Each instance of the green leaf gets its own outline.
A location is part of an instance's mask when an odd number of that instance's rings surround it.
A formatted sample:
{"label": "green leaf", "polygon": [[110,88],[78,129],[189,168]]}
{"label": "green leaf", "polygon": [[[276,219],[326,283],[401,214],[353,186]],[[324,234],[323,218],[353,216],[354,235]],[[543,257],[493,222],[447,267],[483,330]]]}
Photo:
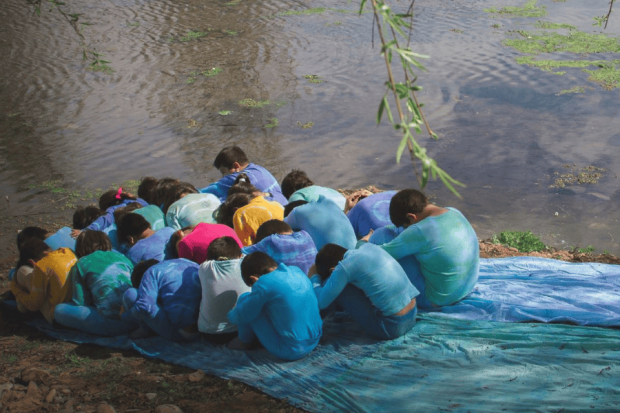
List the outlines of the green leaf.
{"label": "green leaf", "polygon": [[387,96],[384,95],[384,96],[380,104],[377,115],[377,124],[379,125],[381,122],[382,115],[386,105],[387,105]]}
{"label": "green leaf", "polygon": [[401,157],[406,145],[409,138],[409,137],[406,133],[405,135],[402,139],[398,147],[396,157],[396,162],[397,164],[401,162],[400,161]]}
{"label": "green leaf", "polygon": [[394,124],[393,116],[392,115],[387,98],[385,100],[385,106],[387,110],[387,114],[389,119],[392,125],[393,124]]}
{"label": "green leaf", "polygon": [[361,15],[363,12],[363,10],[367,0],[361,0],[359,14]]}
{"label": "green leaf", "polygon": [[409,90],[405,84],[401,83],[397,83],[395,86],[396,91],[398,94],[400,99],[403,99],[407,97]]}
{"label": "green leaf", "polygon": [[35,6],[35,10],[38,16],[40,16],[40,8],[39,6]]}
{"label": "green leaf", "polygon": [[383,54],[387,49],[392,48],[397,44],[397,42],[396,40],[392,40],[382,47],[382,49],[381,53]]}

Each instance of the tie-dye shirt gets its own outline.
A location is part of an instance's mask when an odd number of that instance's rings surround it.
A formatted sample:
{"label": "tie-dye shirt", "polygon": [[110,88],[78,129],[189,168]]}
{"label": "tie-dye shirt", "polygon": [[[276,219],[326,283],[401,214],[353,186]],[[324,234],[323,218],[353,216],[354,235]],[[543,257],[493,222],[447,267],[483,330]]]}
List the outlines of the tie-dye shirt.
{"label": "tie-dye shirt", "polygon": [[131,275],[133,268],[131,261],[123,255],[115,251],[97,251],[79,259],[73,267],[69,276],[72,290],[71,304],[81,306],[94,306],[102,316],[119,320],[120,309],[122,302],[123,295],[127,289],[131,287]]}
{"label": "tie-dye shirt", "polygon": [[133,213],[143,216],[149,223],[154,231],[158,231],[166,226],[165,215],[159,207],[155,205],[150,205],[133,211]]}
{"label": "tie-dye shirt", "polygon": [[388,191],[371,195],[361,200],[348,212],[347,216],[355,232],[357,238],[361,238],[368,234],[370,230],[374,230],[385,226],[391,224],[389,209],[390,201],[397,191]]}
{"label": "tie-dye shirt", "polygon": [[153,259],[160,261],[173,258],[172,247],[169,242],[175,230],[169,227],[165,227],[152,235],[137,242],[129,249],[127,256],[131,261],[135,265],[142,261]]}
{"label": "tie-dye shirt", "polygon": [[263,197],[259,196],[252,199],[249,204],[238,209],[233,216],[233,223],[235,231],[244,246],[252,245],[256,236],[256,232],[262,223],[274,219],[283,220],[283,208],[278,202],[265,200]]}
{"label": "tie-dye shirt", "polygon": [[409,255],[414,255],[419,263],[425,282],[425,295],[434,304],[440,306],[453,304],[463,298],[472,291],[478,279],[479,259],[479,246],[476,233],[462,213],[453,208],[448,208],[447,212],[437,216],[430,216],[408,227],[397,237],[392,241],[380,246],[397,260]]}
{"label": "tie-dye shirt", "polygon": [[166,214],[166,222],[168,226],[176,230],[189,226],[194,226],[202,222],[209,223],[216,223],[213,213],[218,209],[221,204],[220,200],[214,194],[204,194],[189,194],[175,202],[170,206]]}
{"label": "tie-dye shirt", "polygon": [[310,267],[314,264],[317,253],[316,247],[311,237],[307,232],[303,230],[292,234],[274,234],[265,238],[258,243],[242,249],[243,254],[247,255],[253,252],[260,251],[268,255],[279,264],[283,263],[290,267],[293,266],[300,268],[303,272],[307,274]]}
{"label": "tie-dye shirt", "polygon": [[331,188],[313,185],[308,187],[300,189],[295,192],[291,195],[289,199],[289,204],[295,201],[302,200],[307,202],[318,201],[319,196],[323,195],[326,198],[331,200],[339,206],[343,211],[346,203],[346,198],[341,194],[337,191]]}

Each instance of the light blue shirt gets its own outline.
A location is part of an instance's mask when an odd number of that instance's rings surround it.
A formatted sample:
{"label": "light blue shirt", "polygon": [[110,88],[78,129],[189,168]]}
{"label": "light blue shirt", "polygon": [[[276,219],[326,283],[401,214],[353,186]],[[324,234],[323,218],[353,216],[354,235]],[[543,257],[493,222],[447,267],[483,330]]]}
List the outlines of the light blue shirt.
{"label": "light blue shirt", "polygon": [[356,250],[351,250],[346,252],[343,260],[339,262],[329,278],[320,285],[316,285],[319,278],[318,274],[313,279],[319,307],[324,310],[335,300],[349,283],[362,290],[369,299],[374,307],[381,311],[384,316],[389,316],[397,313],[407,306],[419,293],[409,280],[405,272],[397,261],[379,247],[373,244],[366,244]]}
{"label": "light blue shirt", "polygon": [[150,205],[133,211],[133,213],[143,216],[147,220],[151,226],[151,230],[158,231],[166,226],[165,219],[165,215],[159,207],[155,205]]}
{"label": "light blue shirt", "polygon": [[453,304],[463,298],[472,291],[478,278],[479,260],[479,246],[476,233],[462,213],[453,208],[448,208],[447,212],[437,216],[430,216],[417,223],[410,226],[392,241],[381,246],[386,251],[393,257],[398,260],[409,255],[414,255],[420,265],[426,288],[425,295],[434,304],[440,306]]}
{"label": "light blue shirt", "polygon": [[354,231],[347,217],[337,204],[323,196],[319,196],[318,200],[296,207],[284,220],[296,231],[303,230],[309,233],[313,240],[318,251],[325,245],[329,243],[333,243],[341,246],[347,249],[354,249],[356,245],[356,239]]}
{"label": "light blue shirt", "polygon": [[189,194],[172,204],[169,208],[166,214],[166,220],[167,226],[177,230],[189,226],[194,226],[202,222],[213,224],[217,222],[213,216],[214,212],[218,209],[221,204],[220,200],[213,194]]}
{"label": "light blue shirt", "polygon": [[288,202],[290,203],[295,201],[302,200],[309,202],[316,201],[322,195],[336,203],[343,211],[346,203],[346,198],[341,194],[335,190],[331,188],[324,187],[313,185],[308,187],[300,189],[293,193],[290,197]]}
{"label": "light blue shirt", "polygon": [[50,246],[51,249],[54,250],[61,248],[68,248],[75,252],[76,239],[71,236],[72,229],[68,227],[63,227],[54,234],[45,239],[45,243]]}

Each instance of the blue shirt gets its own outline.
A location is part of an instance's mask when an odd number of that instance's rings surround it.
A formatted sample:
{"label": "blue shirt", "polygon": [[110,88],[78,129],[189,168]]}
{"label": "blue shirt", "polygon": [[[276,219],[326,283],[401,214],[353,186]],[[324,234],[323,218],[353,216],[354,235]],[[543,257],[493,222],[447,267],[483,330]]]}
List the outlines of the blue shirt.
{"label": "blue shirt", "polygon": [[[419,295],[419,291],[412,285],[404,271],[397,261],[379,247],[373,244],[365,244],[359,249],[346,252],[343,260],[339,262],[329,278],[314,288],[320,309],[325,309],[333,302],[349,283],[362,290],[376,308],[381,311],[384,316],[389,316],[397,313],[407,306],[413,298]],[[318,275],[312,280],[316,284]]]}
{"label": "blue shirt", "polygon": [[[160,308],[163,308],[170,323],[180,329],[185,328],[197,322],[202,295],[202,291],[198,274],[199,265],[187,259],[175,259],[164,261],[151,267],[145,272],[139,287],[137,299],[129,314],[137,320],[155,317]],[[127,319],[127,316],[123,315],[123,319]]]}
{"label": "blue shirt", "polygon": [[385,226],[391,224],[389,209],[390,201],[397,191],[388,191],[371,195],[361,200],[349,211],[347,215],[349,219],[357,237],[361,238],[368,234],[370,230],[374,230]]}
{"label": "blue shirt", "polygon": [[228,191],[233,184],[239,173],[246,173],[252,185],[261,191],[273,195],[265,197],[268,200],[276,201],[285,206],[288,202],[281,192],[281,189],[277,181],[270,172],[261,166],[250,163],[240,172],[236,172],[225,176],[218,181],[200,190],[201,193],[209,193],[213,194],[219,198],[221,202],[225,201],[228,195]]}
{"label": "blue shirt", "polygon": [[72,229],[68,227],[63,227],[54,234],[45,239],[45,243],[53,250],[61,248],[68,248],[75,252],[76,239],[71,236]]}
{"label": "blue shirt", "polygon": [[307,232],[302,230],[289,235],[275,234],[265,238],[258,243],[247,247],[242,248],[243,254],[247,255],[253,252],[260,251],[265,253],[278,263],[282,263],[288,266],[294,266],[300,268],[305,274],[314,263],[317,253],[316,247],[311,237]]}
{"label": "blue shirt", "polygon": [[322,321],[320,316],[316,297],[310,279],[298,268],[281,264],[272,272],[261,276],[253,286],[251,292],[240,296],[235,307],[228,314],[229,320],[236,325],[249,324],[264,310],[278,334],[283,338],[296,341],[301,341],[320,338],[322,334]]}
{"label": "blue shirt", "polygon": [[145,207],[149,205],[148,203],[140,198],[133,200],[127,199],[120,203],[120,204],[109,207],[104,215],[100,217],[83,230],[97,230],[102,231],[115,223],[113,214],[116,209],[126,206],[131,203],[137,202],[138,203]]}
{"label": "blue shirt", "polygon": [[478,278],[479,260],[479,243],[475,232],[465,217],[457,210],[449,207],[447,212],[437,216],[430,216],[408,227],[392,241],[381,246],[386,251],[397,260],[410,255],[414,255],[418,262],[425,281],[425,295],[434,304],[440,306],[453,304],[463,298],[472,291]]}
{"label": "blue shirt", "polygon": [[171,237],[175,231],[173,228],[165,227],[152,235],[137,242],[129,249],[127,256],[132,262],[135,265],[142,261],[153,259],[160,261],[172,258],[172,246],[168,245]]}
{"label": "blue shirt", "polygon": [[307,202],[317,201],[320,195],[322,195],[329,199],[333,201],[343,210],[344,210],[346,202],[346,198],[341,194],[337,191],[331,188],[324,187],[313,185],[308,187],[300,189],[293,193],[289,198],[289,203],[300,200],[303,200]]}
{"label": "blue shirt", "polygon": [[330,200],[321,195],[318,200],[296,207],[284,220],[296,231],[303,230],[309,233],[313,240],[318,251],[325,245],[329,243],[333,243],[341,246],[347,249],[354,249],[356,245],[356,237],[349,220],[340,207]]}

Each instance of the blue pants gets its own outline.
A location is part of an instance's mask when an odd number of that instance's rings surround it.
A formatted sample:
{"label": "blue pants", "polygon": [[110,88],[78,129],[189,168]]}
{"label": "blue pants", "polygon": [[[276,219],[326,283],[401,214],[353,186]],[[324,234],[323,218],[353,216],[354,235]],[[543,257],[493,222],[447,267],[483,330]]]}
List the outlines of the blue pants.
{"label": "blue pants", "polygon": [[79,306],[68,304],[60,304],[55,307],[54,316],[55,321],[64,326],[69,327],[92,334],[104,336],[114,336],[127,334],[137,328],[137,324],[116,319],[107,318],[99,314],[96,307],[86,306]]}
{"label": "blue pants", "polygon": [[417,311],[417,302],[415,307],[406,314],[402,316],[386,316],[382,314],[380,310],[373,306],[369,298],[358,288],[349,283],[335,301],[339,305],[358,323],[361,325],[365,332],[379,339],[385,340],[397,338],[407,333],[415,326]]}
{"label": "blue pants", "polygon": [[246,344],[250,344],[257,338],[269,353],[281,359],[291,361],[301,359],[313,350],[319,342],[319,338],[303,340],[295,340],[283,337],[277,332],[265,311],[261,311],[258,317],[250,324],[246,324],[238,325],[238,336],[241,341]]}
{"label": "blue pants", "polygon": [[[178,341],[190,338],[190,333],[182,334],[179,328],[174,326],[170,322],[164,309],[159,305],[154,317],[147,317],[141,320],[133,319],[141,326],[152,330],[165,339],[173,341]],[[125,293],[123,297],[123,305],[126,311],[130,312],[134,305],[137,299],[137,290],[134,288],[129,288]],[[195,334],[196,339],[199,334]]]}
{"label": "blue pants", "polygon": [[425,293],[425,280],[419,263],[413,255],[409,255],[398,260],[410,281],[420,293],[416,298],[416,304],[419,309],[430,309],[436,307],[431,301],[426,298]]}

